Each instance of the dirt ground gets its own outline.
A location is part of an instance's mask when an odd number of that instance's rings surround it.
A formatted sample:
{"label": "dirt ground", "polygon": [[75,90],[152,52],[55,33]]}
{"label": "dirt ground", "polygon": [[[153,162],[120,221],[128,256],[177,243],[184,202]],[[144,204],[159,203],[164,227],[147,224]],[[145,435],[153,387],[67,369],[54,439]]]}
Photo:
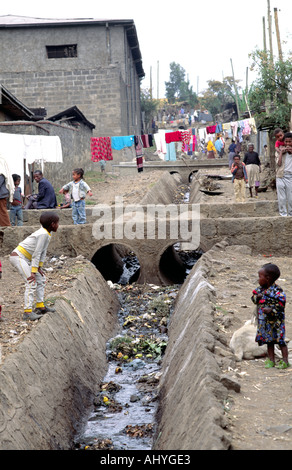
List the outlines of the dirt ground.
{"label": "dirt ground", "polygon": [[[283,371],[276,369],[264,369],[264,359],[257,359],[233,363],[235,368],[225,371],[234,376],[241,386],[240,393],[230,391],[230,398],[225,407],[228,429],[232,438],[232,450],[287,450],[292,448],[292,400],[291,391],[292,367]],[[251,292],[257,285],[257,273],[260,267],[267,262],[274,262],[280,267],[281,277],[278,282],[287,294],[286,321],[287,337],[292,339],[292,258],[272,256],[268,258],[260,254],[252,256],[241,248],[229,249],[214,252],[214,260],[213,273],[210,281],[217,291],[216,305],[218,325],[228,344],[234,331],[241,327],[245,321],[250,319],[254,307],[251,301]],[[0,283],[3,315],[5,321],[0,323],[0,364],[8,354],[12,353],[30,330],[37,327],[37,322],[22,322],[23,290],[23,282],[12,269],[7,256],[1,258],[3,273]],[[116,195],[123,195],[125,203],[137,203],[162,174],[158,172],[144,173],[128,178],[107,176],[106,181],[93,187],[94,200],[106,203],[113,202]],[[78,264],[83,263],[83,259],[65,259],[60,258],[48,259],[46,268],[53,268],[46,272],[47,280],[46,295],[48,306],[56,293],[66,289],[78,273]],[[203,195],[202,202],[217,203],[231,203],[234,199],[232,183],[228,181],[219,181],[224,194],[216,197]],[[274,200],[277,196],[271,189],[259,195],[259,200]],[[213,170],[205,173],[222,174],[229,174],[228,169],[217,171]],[[247,199],[248,204],[252,199]]]}

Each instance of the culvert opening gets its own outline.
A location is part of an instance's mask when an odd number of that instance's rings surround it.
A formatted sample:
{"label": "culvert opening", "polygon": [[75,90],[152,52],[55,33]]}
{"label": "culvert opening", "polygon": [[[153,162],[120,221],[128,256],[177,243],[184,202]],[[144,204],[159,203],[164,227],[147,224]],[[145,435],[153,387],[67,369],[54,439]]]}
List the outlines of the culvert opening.
{"label": "culvert opening", "polygon": [[200,258],[204,253],[202,249],[199,248],[195,250],[188,247],[187,249],[184,243],[179,242],[175,244],[168,247],[165,251],[161,257],[159,267],[160,273],[164,280],[168,284],[182,284],[191,270],[195,264]]}
{"label": "culvert opening", "polygon": [[123,245],[115,244],[110,244],[103,247],[96,252],[91,261],[99,271],[105,279],[107,281],[123,285],[135,283],[138,279],[140,274],[140,263],[135,253]]}

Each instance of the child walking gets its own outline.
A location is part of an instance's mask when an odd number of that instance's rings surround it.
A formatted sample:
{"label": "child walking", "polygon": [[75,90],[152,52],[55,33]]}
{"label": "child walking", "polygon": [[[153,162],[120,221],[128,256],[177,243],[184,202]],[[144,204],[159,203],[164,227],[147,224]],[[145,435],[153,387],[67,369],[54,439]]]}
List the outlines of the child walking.
{"label": "child walking", "polygon": [[282,288],[275,283],[280,276],[280,271],[277,265],[271,264],[266,264],[258,271],[259,281],[259,287],[253,291],[252,300],[257,306],[257,314],[258,326],[255,341],[260,345],[267,344],[267,348],[268,358],[265,362],[265,368],[270,368],[275,366],[275,352],[274,350],[275,344],[278,344],[281,350],[283,358],[276,367],[280,369],[285,369],[290,366],[288,359],[288,349],[285,340],[285,312],[286,296]]}
{"label": "child walking", "polygon": [[232,166],[231,165],[232,181],[233,185],[234,183],[234,188],[235,198],[236,202],[245,202],[246,200],[246,183],[248,182],[248,178],[245,164],[242,161],[241,163],[241,159],[240,155],[235,155],[233,161],[234,159]]}
{"label": "child walking", "polygon": [[23,201],[23,197],[21,189],[19,185],[20,185],[21,178],[20,176],[16,174],[12,174],[12,176],[14,183],[15,189],[13,197],[13,200],[10,205],[10,220],[11,226],[15,226],[15,223],[17,219],[17,226],[23,226],[23,213],[22,209]]}
{"label": "child walking", "polygon": [[85,198],[87,193],[91,198],[92,196],[91,188],[83,179],[84,172],[82,168],[78,168],[73,170],[72,174],[73,180],[62,187],[59,193],[63,194],[65,190],[70,190],[71,199],[73,200],[72,207],[72,217],[74,225],[81,224],[86,224]]}
{"label": "child walking", "polygon": [[[16,269],[25,281],[24,308],[23,320],[36,320],[42,317],[42,314],[55,311],[54,309],[49,308],[44,305],[45,276],[42,267],[45,260],[47,250],[51,237],[51,232],[56,232],[59,225],[59,217],[54,211],[41,214],[40,219],[41,228],[33,233],[20,243],[13,251],[10,256],[10,262]],[[33,303],[36,295],[36,310],[33,312]]]}

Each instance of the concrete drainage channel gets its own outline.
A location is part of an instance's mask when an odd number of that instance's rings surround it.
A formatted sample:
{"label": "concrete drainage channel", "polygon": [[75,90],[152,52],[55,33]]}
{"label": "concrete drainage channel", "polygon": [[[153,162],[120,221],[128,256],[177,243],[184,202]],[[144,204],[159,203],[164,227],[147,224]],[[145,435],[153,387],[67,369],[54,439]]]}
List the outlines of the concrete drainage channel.
{"label": "concrete drainage channel", "polygon": [[[46,316],[21,343],[17,352],[6,359],[0,370],[0,450],[50,450],[80,448],[106,449],[201,450],[224,450],[230,447],[225,425],[223,404],[229,393],[221,381],[221,373],[214,352],[218,339],[214,324],[214,291],[208,280],[211,267],[210,254],[202,256],[192,269],[182,286],[109,285],[90,262],[69,290],[56,298],[55,306],[57,311],[55,316]],[[116,436],[105,427],[109,422],[119,423]]]}
{"label": "concrete drainage channel", "polygon": [[162,358],[168,342],[167,327],[173,303],[180,286],[161,287],[152,285],[127,285],[113,284],[109,281],[111,288],[115,290],[121,305],[119,313],[120,331],[118,335],[110,340],[107,345],[107,356],[109,363],[108,371],[100,387],[100,391],[93,400],[94,408],[88,421],[84,432],[75,441],[75,448],[82,449],[147,450],[152,448],[156,427],[155,422],[158,403],[158,386],[161,374],[161,368]]}

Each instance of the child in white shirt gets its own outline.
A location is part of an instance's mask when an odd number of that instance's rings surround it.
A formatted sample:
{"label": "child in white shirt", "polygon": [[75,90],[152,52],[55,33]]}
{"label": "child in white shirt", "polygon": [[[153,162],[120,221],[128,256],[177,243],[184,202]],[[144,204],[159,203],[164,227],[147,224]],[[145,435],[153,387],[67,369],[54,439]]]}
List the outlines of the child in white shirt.
{"label": "child in white shirt", "polygon": [[[45,313],[54,311],[55,310],[44,306],[44,292],[46,279],[42,267],[45,260],[47,250],[51,237],[51,232],[56,232],[59,225],[59,216],[54,212],[46,212],[41,215],[40,220],[42,227],[33,233],[20,243],[13,251],[10,256],[10,262],[17,270],[25,281],[24,308],[23,320],[37,320]],[[36,311],[32,311],[34,299],[36,294]]]}
{"label": "child in white shirt", "polygon": [[73,180],[67,184],[62,187],[59,193],[63,194],[65,190],[69,190],[73,201],[72,204],[72,218],[74,224],[86,224],[85,198],[87,193],[91,198],[92,196],[91,188],[83,179],[84,172],[82,168],[78,168],[73,170],[72,174]]}

